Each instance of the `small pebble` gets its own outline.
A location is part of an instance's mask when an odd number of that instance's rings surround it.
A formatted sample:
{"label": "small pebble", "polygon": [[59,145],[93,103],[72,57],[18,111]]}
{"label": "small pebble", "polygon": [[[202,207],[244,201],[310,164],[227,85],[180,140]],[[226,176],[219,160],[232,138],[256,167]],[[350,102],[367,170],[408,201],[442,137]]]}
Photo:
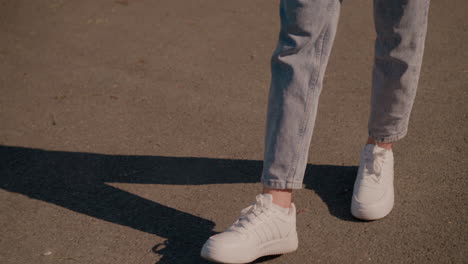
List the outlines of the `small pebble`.
{"label": "small pebble", "polygon": [[50,251],[46,251],[48,252],[45,252],[41,255],[45,256],[48,256],[52,254],[52,252]]}

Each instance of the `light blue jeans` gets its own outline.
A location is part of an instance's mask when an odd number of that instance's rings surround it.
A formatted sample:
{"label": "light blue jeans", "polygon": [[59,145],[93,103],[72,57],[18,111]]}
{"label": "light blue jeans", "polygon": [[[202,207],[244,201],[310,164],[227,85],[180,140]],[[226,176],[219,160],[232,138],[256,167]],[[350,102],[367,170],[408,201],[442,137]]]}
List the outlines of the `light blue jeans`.
{"label": "light blue jeans", "polygon": [[[321,92],[323,79],[336,32],[341,3],[339,0],[280,0],[280,14],[281,26],[277,45],[271,57],[271,84],[269,92],[264,147],[264,160],[261,181],[265,187],[277,189],[301,189],[316,116],[319,97]],[[409,118],[416,92],[423,55],[429,5],[430,0],[374,0],[374,21],[376,33],[374,64],[372,74],[372,85],[370,111],[368,123],[368,134],[378,142],[395,142],[407,134]]]}

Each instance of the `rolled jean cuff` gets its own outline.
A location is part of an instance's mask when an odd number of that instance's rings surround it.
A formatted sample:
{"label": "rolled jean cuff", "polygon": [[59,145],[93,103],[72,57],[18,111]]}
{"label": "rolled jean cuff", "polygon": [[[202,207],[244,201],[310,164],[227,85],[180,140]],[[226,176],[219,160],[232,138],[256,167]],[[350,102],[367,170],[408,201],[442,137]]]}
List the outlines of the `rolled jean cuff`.
{"label": "rolled jean cuff", "polygon": [[262,183],[264,187],[272,189],[300,189],[304,188],[304,184],[301,182],[294,182],[281,180],[267,179],[263,177],[261,179],[261,183]]}
{"label": "rolled jean cuff", "polygon": [[369,132],[369,136],[377,142],[382,143],[388,143],[397,141],[401,139],[406,136],[407,132],[407,130],[397,134],[383,136],[374,134],[370,131]]}

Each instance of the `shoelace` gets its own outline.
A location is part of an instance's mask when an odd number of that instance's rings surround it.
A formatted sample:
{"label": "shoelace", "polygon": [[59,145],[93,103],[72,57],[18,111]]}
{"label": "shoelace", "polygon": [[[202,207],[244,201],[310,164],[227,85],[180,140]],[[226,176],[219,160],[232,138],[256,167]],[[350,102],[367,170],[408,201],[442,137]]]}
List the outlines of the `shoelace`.
{"label": "shoelace", "polygon": [[256,200],[258,201],[245,208],[241,210],[241,215],[231,227],[231,230],[242,232],[246,230],[249,226],[254,225],[265,220],[271,215],[271,212],[265,208],[265,207],[260,204],[260,201]]}
{"label": "shoelace", "polygon": [[383,165],[385,158],[385,153],[383,152],[378,152],[374,153],[367,151],[364,154],[365,165],[368,171],[372,172],[371,176],[375,174],[375,179],[374,177],[372,178],[378,182],[379,182],[381,178],[381,174]]}

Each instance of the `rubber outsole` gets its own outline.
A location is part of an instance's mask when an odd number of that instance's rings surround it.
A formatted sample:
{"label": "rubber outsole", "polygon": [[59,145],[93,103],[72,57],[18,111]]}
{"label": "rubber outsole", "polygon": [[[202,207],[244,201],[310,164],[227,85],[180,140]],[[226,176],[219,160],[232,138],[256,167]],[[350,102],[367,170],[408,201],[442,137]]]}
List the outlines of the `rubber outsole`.
{"label": "rubber outsole", "polygon": [[[204,247],[201,252],[201,256],[205,259],[213,262],[229,264],[234,264],[249,263],[254,261],[259,258],[264,256],[275,255],[279,255],[293,252],[298,249],[298,245],[297,232],[295,235],[286,238],[268,242],[261,246],[258,254],[250,258],[239,260],[230,261],[223,258],[221,253],[216,254],[216,250],[206,248]],[[211,255],[207,253],[211,251]]]}

